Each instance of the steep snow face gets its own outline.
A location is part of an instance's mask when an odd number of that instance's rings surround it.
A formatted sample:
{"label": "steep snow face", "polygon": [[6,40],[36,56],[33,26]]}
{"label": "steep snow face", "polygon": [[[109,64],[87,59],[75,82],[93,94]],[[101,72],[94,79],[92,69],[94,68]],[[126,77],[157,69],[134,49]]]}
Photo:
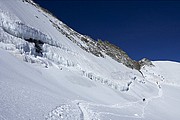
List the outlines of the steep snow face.
{"label": "steep snow face", "polygon": [[3,30],[13,36],[24,39],[31,39],[29,38],[35,39],[40,41],[50,43],[51,45],[52,38],[51,38],[48,36],[39,31],[34,28],[28,26],[19,21],[19,22],[14,20],[11,18],[9,18],[9,15],[2,12],[1,11],[1,16],[0,14],[1,19],[2,25],[1,25]]}
{"label": "steep snow face", "polygon": [[[133,79],[135,77],[139,77],[140,81],[143,80],[142,76],[138,71],[128,68],[122,64],[117,62],[112,59],[107,55],[102,53],[105,58],[95,56],[92,54],[90,54],[85,50],[78,46],[88,47],[80,40],[83,36],[69,28],[61,22],[48,13],[45,12],[41,9],[37,5],[30,2],[31,4],[27,2],[19,0],[10,0],[8,1],[1,1],[0,19],[1,41],[1,48],[11,50],[17,54],[21,54],[22,58],[23,59],[28,62],[41,64],[46,67],[52,66],[54,64],[59,67],[61,66],[72,67],[76,70],[80,71],[82,75],[92,80],[99,82],[119,91],[124,91],[129,89],[129,84]],[[56,28],[55,23],[59,25],[63,31],[63,32]],[[73,33],[73,36],[67,36],[67,32],[69,34]],[[117,77],[119,73],[123,77]]]}
{"label": "steep snow face", "polygon": [[[76,44],[79,47],[86,51],[87,52],[91,53],[96,56],[101,57],[105,57],[104,54],[108,55],[109,56],[115,60],[131,68],[139,69],[138,64],[137,62],[132,60],[126,53],[119,48],[118,49],[118,50],[113,47],[109,47],[106,43],[107,42],[97,42],[95,41],[91,38],[87,36],[82,35],[73,30],[67,26],[47,12],[44,12],[45,10],[37,5],[31,1],[24,0],[26,1],[22,2],[19,0],[20,1],[15,1],[12,2],[8,1],[4,2],[4,6],[2,3],[1,7],[8,11],[11,11],[11,13],[15,12],[16,16],[20,18],[21,22],[13,22],[13,24],[5,22],[3,25],[5,29],[11,26],[16,26],[15,28],[13,27],[16,31],[16,32],[12,29],[8,29],[9,32],[14,34],[19,37],[24,37],[25,39],[30,37],[34,39],[34,38],[39,39],[43,41],[50,42],[54,45],[60,44],[58,39],[61,39],[61,43],[65,46],[69,46],[69,41],[67,45],[67,39],[73,42],[70,43]],[[14,8],[13,2],[15,4],[19,6],[19,8]],[[59,32],[64,35],[62,35],[57,37],[57,32]],[[25,9],[24,12],[20,10]],[[32,9],[33,6],[33,10],[29,10],[27,9]],[[106,47],[103,47],[105,43]],[[60,45],[57,46],[62,46],[62,44]],[[22,34],[23,31],[23,36]]]}
{"label": "steep snow face", "polygon": [[[153,66],[145,66],[141,69],[141,73],[135,69],[131,69],[116,61],[116,58],[110,56],[114,56],[121,57],[122,54],[115,49],[111,49],[112,45],[103,43],[100,45],[103,52],[91,46],[98,44],[89,37],[79,34],[45,11],[30,0],[2,0],[0,3],[0,66],[0,119],[13,119],[17,120],[26,119],[32,119],[36,120],[45,119],[51,120],[55,119],[58,120],[62,119],[66,120],[76,119],[80,120],[97,119],[155,119],[168,118],[179,119],[177,112],[173,112],[174,117],[170,114],[163,115],[163,111],[160,115],[154,115],[154,109],[163,110],[161,106],[157,106],[156,100],[162,104],[164,103],[172,105],[179,105],[180,101],[176,100],[174,103],[172,98],[171,100],[164,95],[177,99],[178,94],[173,94],[175,90],[179,91],[179,67],[179,63],[167,62],[153,62]],[[134,61],[130,59],[128,63],[130,66],[134,65]],[[174,110],[179,111],[179,107],[178,107]],[[121,60],[126,61],[126,57]],[[107,49],[102,49],[103,47],[107,47]],[[169,86],[169,84],[178,86]],[[89,40],[89,44],[85,43]],[[114,51],[112,55],[110,51]],[[168,100],[163,100],[165,98]]]}

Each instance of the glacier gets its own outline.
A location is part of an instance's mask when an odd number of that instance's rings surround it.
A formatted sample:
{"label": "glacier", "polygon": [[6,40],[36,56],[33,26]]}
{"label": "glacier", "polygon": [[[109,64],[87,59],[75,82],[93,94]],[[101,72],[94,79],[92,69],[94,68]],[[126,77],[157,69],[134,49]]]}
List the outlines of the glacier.
{"label": "glacier", "polygon": [[[31,0],[2,0],[0,3],[0,74],[0,119],[5,120],[24,120],[28,119],[35,120],[108,120],[120,120],[118,119],[129,120],[141,119],[148,120],[165,120],[179,120],[180,100],[179,98],[180,94],[180,63],[169,61],[152,61],[152,64],[143,64],[139,70],[135,68],[128,67],[124,62],[129,61],[130,66],[134,66],[134,61],[125,55],[118,53],[124,58],[119,62],[108,55],[106,50],[97,49],[97,43],[89,37],[81,34],[70,28],[51,14],[42,8]],[[116,51],[118,49],[112,49],[112,51]]]}

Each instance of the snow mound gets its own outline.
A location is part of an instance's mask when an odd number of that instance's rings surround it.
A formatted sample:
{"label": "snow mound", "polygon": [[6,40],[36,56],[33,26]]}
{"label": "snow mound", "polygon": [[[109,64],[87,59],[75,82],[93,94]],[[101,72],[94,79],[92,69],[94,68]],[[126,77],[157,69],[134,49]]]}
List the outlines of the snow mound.
{"label": "snow mound", "polygon": [[84,120],[83,112],[82,111],[77,104],[63,104],[65,105],[61,105],[57,107],[50,112],[46,118],[46,120]]}

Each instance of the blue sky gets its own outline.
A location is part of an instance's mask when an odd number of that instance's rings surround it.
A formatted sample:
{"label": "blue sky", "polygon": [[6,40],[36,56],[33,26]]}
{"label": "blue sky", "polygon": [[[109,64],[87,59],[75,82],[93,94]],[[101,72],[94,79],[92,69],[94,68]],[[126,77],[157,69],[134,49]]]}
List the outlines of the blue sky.
{"label": "blue sky", "polygon": [[152,60],[167,60],[180,61],[180,2],[178,1],[170,2],[172,1],[118,1],[114,0],[114,1],[101,0],[97,1],[82,1],[84,0],[75,1],[49,0],[33,0],[42,6],[47,9],[51,12],[62,21],[69,26],[78,32],[93,37],[91,38],[98,39],[107,40],[123,49],[132,59],[139,60],[144,57],[148,58]]}

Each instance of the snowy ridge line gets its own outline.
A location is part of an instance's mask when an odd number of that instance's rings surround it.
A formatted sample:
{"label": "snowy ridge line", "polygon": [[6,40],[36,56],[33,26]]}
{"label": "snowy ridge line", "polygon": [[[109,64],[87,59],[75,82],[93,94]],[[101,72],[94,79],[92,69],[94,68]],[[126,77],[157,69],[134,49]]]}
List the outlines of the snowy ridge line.
{"label": "snowy ridge line", "polygon": [[49,18],[51,20],[49,20],[52,24],[57,30],[68,38],[70,39],[68,40],[70,40],[78,46],[82,48],[88,48],[88,46],[80,40],[82,39],[80,38],[84,37],[84,36],[75,31],[69,27],[65,24],[58,20],[54,21]]}
{"label": "snowy ridge line", "polygon": [[[78,45],[79,47],[83,47],[86,48],[87,46],[87,45],[83,43],[80,39],[82,38],[80,37],[84,37],[86,36],[82,35],[71,28],[69,27],[61,21],[59,19],[46,9],[42,8],[42,7],[35,3],[31,0],[24,0],[27,2],[33,5],[38,9],[39,9],[42,14],[47,18],[48,18],[51,23],[57,30],[68,38],[74,43]],[[91,39],[90,37],[89,39]]]}

